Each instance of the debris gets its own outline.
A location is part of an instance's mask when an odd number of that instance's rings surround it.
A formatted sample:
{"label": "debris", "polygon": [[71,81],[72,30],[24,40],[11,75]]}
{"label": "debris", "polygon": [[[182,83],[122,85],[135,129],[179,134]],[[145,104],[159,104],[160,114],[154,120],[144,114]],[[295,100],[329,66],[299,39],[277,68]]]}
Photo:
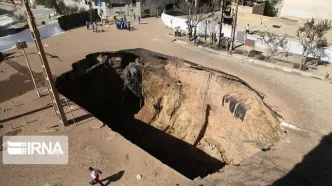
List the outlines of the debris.
{"label": "debris", "polygon": [[135,177],[139,180],[141,180],[142,176],[142,175],[139,174]]}
{"label": "debris", "polygon": [[134,63],[130,63],[126,68],[123,74],[126,87],[128,87],[136,96],[141,97],[142,97],[141,92],[142,94],[142,67],[139,65]]}
{"label": "debris", "polygon": [[178,82],[177,80],[177,85],[181,87],[182,85],[180,79]]}
{"label": "debris", "polygon": [[255,143],[256,144],[256,148],[257,146],[260,150],[265,151],[270,150],[270,147],[267,145],[257,140],[243,140],[244,143]]}

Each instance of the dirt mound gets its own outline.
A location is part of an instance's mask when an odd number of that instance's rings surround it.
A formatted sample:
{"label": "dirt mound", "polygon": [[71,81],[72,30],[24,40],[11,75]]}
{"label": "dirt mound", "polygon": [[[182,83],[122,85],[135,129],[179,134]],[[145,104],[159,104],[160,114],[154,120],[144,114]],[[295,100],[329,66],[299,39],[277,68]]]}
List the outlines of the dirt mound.
{"label": "dirt mound", "polygon": [[[264,146],[264,149],[278,141],[282,135],[277,115],[265,105],[260,96],[249,86],[238,78],[227,74],[202,67],[181,59],[166,56],[141,49],[134,49],[125,51],[97,53],[91,54],[79,62],[73,65],[73,70],[60,76],[56,82],[59,92],[79,104],[110,125],[112,129],[118,132],[167,164],[174,168],[171,164],[180,155],[174,155],[173,146],[160,142],[163,146],[155,147],[151,150],[152,143],[159,144],[156,138],[148,138],[146,133],[137,139],[124,132],[135,124],[130,124],[129,117],[141,122],[146,126],[150,126],[193,147],[204,152],[214,159],[227,164],[239,164],[241,160],[256,153]],[[204,160],[199,166],[213,167],[213,161]],[[142,133],[142,125],[136,125],[139,129],[135,133]],[[124,115],[122,119],[114,120],[108,118],[118,118],[120,113]],[[187,174],[179,169],[175,167],[181,174]],[[167,156],[171,156],[170,160],[163,160]],[[193,173],[188,177],[200,176]],[[178,153],[186,153],[186,151],[181,151],[180,147]],[[211,173],[212,169],[208,169],[206,173]],[[213,171],[222,167],[216,166]],[[126,125],[127,128],[118,128]]]}

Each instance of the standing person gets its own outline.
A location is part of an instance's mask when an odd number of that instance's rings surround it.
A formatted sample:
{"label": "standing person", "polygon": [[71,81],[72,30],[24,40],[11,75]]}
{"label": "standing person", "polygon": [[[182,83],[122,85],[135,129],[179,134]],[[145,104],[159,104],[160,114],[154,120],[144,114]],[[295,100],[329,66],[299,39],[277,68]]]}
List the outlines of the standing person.
{"label": "standing person", "polygon": [[98,31],[96,22],[92,23],[94,24],[95,32],[97,32]]}
{"label": "standing person", "polygon": [[92,178],[93,179],[89,182],[91,186],[92,185],[93,185],[97,183],[101,183],[101,181],[99,179],[100,174],[102,174],[102,173],[99,169],[95,168],[89,167],[90,174]]}
{"label": "standing person", "polygon": [[134,21],[136,21],[136,16],[134,12],[133,18],[134,16]]}
{"label": "standing person", "polygon": [[126,23],[127,20],[126,15],[124,15],[124,20]]}
{"label": "standing person", "polygon": [[93,33],[95,31],[94,26],[94,22],[92,22],[92,27]]}
{"label": "standing person", "polygon": [[89,22],[87,20],[86,25],[88,31],[89,29]]}
{"label": "standing person", "polygon": [[248,23],[245,27],[246,34],[249,34],[250,27]]}
{"label": "standing person", "polygon": [[139,23],[140,25],[141,18],[139,15],[138,18]]}

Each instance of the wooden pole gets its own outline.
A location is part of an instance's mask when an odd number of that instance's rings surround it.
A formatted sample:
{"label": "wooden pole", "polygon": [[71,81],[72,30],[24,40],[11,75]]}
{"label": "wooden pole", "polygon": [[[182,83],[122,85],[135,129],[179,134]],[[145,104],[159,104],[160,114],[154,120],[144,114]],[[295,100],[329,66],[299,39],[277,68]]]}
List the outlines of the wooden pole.
{"label": "wooden pole", "polygon": [[33,83],[35,87],[36,93],[37,91],[37,96],[40,97],[40,92],[39,94],[38,88],[35,81],[32,70],[31,71],[31,67],[29,63],[24,49],[22,49],[22,51],[24,55],[27,65],[28,68],[32,79]]}
{"label": "wooden pole", "polygon": [[219,39],[218,48],[220,48],[221,44],[221,39],[222,29],[223,15],[223,9],[224,1],[226,0],[221,0],[220,16],[219,29]]}
{"label": "wooden pole", "polygon": [[207,36],[207,32],[208,20],[205,20],[206,24],[205,22],[206,26],[205,24],[205,43],[206,45]]}
{"label": "wooden pole", "polygon": [[29,6],[29,0],[23,0],[24,5],[26,10],[26,16],[28,24],[32,34],[32,36],[35,42],[37,50],[41,60],[43,72],[46,80],[46,84],[49,91],[49,95],[53,105],[54,111],[55,109],[56,114],[59,118],[60,122],[61,123],[65,126],[68,124],[58,93],[55,88],[54,80],[52,75],[44,49],[40,38],[40,34],[35,22],[33,14]]}
{"label": "wooden pole", "polygon": [[232,54],[233,46],[234,46],[235,36],[236,29],[237,23],[237,18],[238,10],[239,0],[237,0],[236,3],[235,12],[233,22],[231,36],[231,44],[229,50],[229,54]]}

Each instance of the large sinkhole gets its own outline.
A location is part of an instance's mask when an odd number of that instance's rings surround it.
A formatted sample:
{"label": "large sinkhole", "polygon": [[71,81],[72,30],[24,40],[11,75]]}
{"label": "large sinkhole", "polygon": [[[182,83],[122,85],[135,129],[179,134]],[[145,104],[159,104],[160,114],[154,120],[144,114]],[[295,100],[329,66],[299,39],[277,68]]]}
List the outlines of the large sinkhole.
{"label": "large sinkhole", "polygon": [[73,64],[71,71],[63,74],[56,79],[56,86],[59,92],[87,110],[114,130],[147,152],[185,176],[191,179],[202,177],[217,171],[227,164],[237,165],[244,158],[252,155],[260,150],[256,145],[261,144],[271,145],[278,141],[282,134],[279,124],[278,116],[264,103],[261,96],[247,84],[238,78],[221,72],[199,66],[184,60],[155,53],[142,49],[133,49],[114,52],[106,52],[89,54],[83,59]]}

